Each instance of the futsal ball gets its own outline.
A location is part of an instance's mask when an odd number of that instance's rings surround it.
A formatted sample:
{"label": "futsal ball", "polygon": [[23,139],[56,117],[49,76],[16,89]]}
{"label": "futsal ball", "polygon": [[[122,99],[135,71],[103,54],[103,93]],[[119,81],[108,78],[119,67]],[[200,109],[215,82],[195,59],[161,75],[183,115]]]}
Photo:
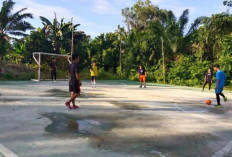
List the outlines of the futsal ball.
{"label": "futsal ball", "polygon": [[206,100],[206,102],[204,102],[208,105],[211,105],[211,100]]}

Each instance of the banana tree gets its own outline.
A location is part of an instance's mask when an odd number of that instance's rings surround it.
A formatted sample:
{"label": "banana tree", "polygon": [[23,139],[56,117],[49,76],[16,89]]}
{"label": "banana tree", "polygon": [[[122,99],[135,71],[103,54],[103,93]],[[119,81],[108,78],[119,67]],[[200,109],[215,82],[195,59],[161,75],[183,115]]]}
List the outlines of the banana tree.
{"label": "banana tree", "polygon": [[63,17],[60,22],[57,21],[56,14],[55,17],[53,20],[53,22],[49,21],[47,18],[40,16],[40,18],[44,26],[43,29],[42,29],[47,38],[51,40],[53,45],[54,51],[55,53],[60,54],[60,48],[66,44],[64,43],[70,42],[71,38],[72,38],[72,31],[74,31],[74,40],[79,40],[83,35],[84,37],[84,33],[79,31],[80,32],[76,31],[76,28],[81,25],[79,24],[73,25],[71,22],[65,23]]}

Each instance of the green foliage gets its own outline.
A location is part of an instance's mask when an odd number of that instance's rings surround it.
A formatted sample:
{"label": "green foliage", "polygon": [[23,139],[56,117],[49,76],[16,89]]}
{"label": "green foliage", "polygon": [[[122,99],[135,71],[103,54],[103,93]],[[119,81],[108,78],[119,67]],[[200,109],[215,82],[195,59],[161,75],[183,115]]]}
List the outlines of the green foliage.
{"label": "green foliage", "polygon": [[205,61],[201,62],[201,61],[196,62],[194,57],[188,56],[190,57],[183,56],[179,56],[178,60],[174,61],[176,62],[171,62],[170,68],[167,75],[168,82],[171,84],[181,85],[192,86],[200,85],[202,84],[204,80],[204,76],[207,71],[208,67],[212,67],[212,63]]}
{"label": "green foliage", "polygon": [[12,73],[6,72],[8,73],[5,73],[2,75],[3,79],[10,80],[14,79],[13,78],[13,77]]}
{"label": "green foliage", "polygon": [[[179,85],[198,86],[203,83],[204,75],[208,67],[212,67],[214,63],[219,63],[224,71],[226,72],[228,85],[232,85],[232,15],[227,12],[220,13],[207,17],[200,17],[194,20],[189,29],[186,30],[189,20],[189,9],[184,9],[180,17],[176,17],[173,11],[160,8],[152,4],[151,0],[139,0],[131,7],[126,8],[122,10],[122,15],[125,19],[126,29],[119,26],[115,32],[108,33],[99,35],[92,40],[81,31],[77,31],[79,24],[75,25],[70,21],[66,23],[62,18],[59,22],[56,17],[51,22],[44,17],[40,17],[44,27],[31,32],[29,36],[21,40],[15,40],[9,43],[9,34],[24,35],[26,30],[32,29],[31,25],[26,22],[20,30],[12,29],[6,29],[7,24],[22,22],[22,18],[32,18],[32,14],[22,14],[23,9],[14,14],[10,14],[15,3],[10,0],[3,2],[3,6],[0,12],[0,32],[4,32],[0,36],[0,57],[17,64],[28,63],[33,63],[32,52],[42,52],[66,54],[71,52],[72,29],[74,33],[74,52],[80,55],[81,76],[86,79],[90,79],[89,68],[92,60],[96,61],[99,69],[99,79],[123,79],[138,80],[138,75],[137,70],[139,64],[143,64],[147,71],[147,80],[160,83],[164,82],[164,75],[163,66],[165,70],[166,83]],[[49,78],[50,72],[48,64],[43,64],[45,78]],[[10,71],[4,77],[10,79],[15,78]],[[58,76],[66,75],[63,71],[58,69]],[[230,1],[224,1],[223,5],[232,6]],[[33,75],[22,75],[28,78]],[[14,22],[8,19],[14,17]]]}
{"label": "green foliage", "polygon": [[43,34],[45,35],[46,39],[52,42],[52,45],[55,53],[60,54],[60,53],[71,52],[71,48],[72,30],[75,44],[77,42],[83,38],[87,37],[86,36],[85,33],[81,31],[77,31],[76,29],[80,24],[73,25],[73,23],[71,22],[65,23],[63,17],[59,23],[58,21],[55,13],[55,17],[53,21],[54,22],[49,21],[47,18],[40,16],[40,18],[44,26],[42,30]]}
{"label": "green foliage", "polygon": [[33,60],[32,55],[33,52],[41,52],[54,53],[52,44],[50,40],[47,40],[41,29],[38,28],[36,31],[31,32],[30,36],[29,36],[25,38],[25,53],[23,54],[24,58],[24,62],[28,63],[32,63]]}
{"label": "green foliage", "polygon": [[12,36],[25,36],[28,34],[24,33],[28,30],[30,30],[34,29],[31,25],[31,24],[26,21],[24,21],[24,19],[29,18],[33,18],[32,14],[28,13],[22,13],[27,9],[25,8],[24,8],[14,13],[12,13],[13,8],[15,4],[16,3],[11,0],[6,0],[2,2],[2,6],[0,12],[0,58],[8,52],[9,45],[8,47],[9,41],[11,39],[13,39]]}

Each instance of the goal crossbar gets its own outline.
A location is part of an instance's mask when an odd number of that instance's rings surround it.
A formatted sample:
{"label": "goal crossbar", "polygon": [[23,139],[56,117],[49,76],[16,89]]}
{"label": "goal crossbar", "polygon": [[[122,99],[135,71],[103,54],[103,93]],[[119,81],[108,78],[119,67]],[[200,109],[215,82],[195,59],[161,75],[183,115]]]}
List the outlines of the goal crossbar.
{"label": "goal crossbar", "polygon": [[[67,57],[67,60],[70,64],[71,62],[70,58],[71,60],[71,55],[54,54],[50,53],[40,52],[33,52],[33,58],[36,63],[38,66],[38,79],[32,79],[32,81],[34,81],[38,82],[42,79],[40,78],[41,72],[41,55],[56,56],[63,57]],[[37,60],[36,55],[38,55],[38,59]]]}

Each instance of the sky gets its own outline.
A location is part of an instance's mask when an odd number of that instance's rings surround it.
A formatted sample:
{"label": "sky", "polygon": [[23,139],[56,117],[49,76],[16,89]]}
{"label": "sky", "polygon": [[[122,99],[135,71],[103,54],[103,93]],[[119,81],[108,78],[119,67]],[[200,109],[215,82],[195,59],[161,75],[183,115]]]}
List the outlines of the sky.
{"label": "sky", "polygon": [[[138,0],[12,0],[17,3],[14,7],[14,11],[17,11],[23,8],[28,8],[26,12],[30,12],[34,15],[34,19],[29,20],[35,28],[44,26],[38,16],[43,16],[51,20],[54,18],[54,11],[56,14],[58,19],[64,18],[65,21],[70,21],[73,16],[74,24],[82,24],[78,29],[84,31],[88,35],[89,35],[93,38],[101,33],[114,32],[117,28],[118,25],[125,26],[123,17],[121,14],[121,10],[127,7],[131,7]],[[189,23],[192,23],[194,19],[200,16],[210,16],[210,15],[223,12],[227,10],[227,8],[223,6],[223,0],[151,0],[153,4],[159,6],[159,8],[164,9],[172,10],[178,18],[185,9],[190,9],[190,19]]]}

